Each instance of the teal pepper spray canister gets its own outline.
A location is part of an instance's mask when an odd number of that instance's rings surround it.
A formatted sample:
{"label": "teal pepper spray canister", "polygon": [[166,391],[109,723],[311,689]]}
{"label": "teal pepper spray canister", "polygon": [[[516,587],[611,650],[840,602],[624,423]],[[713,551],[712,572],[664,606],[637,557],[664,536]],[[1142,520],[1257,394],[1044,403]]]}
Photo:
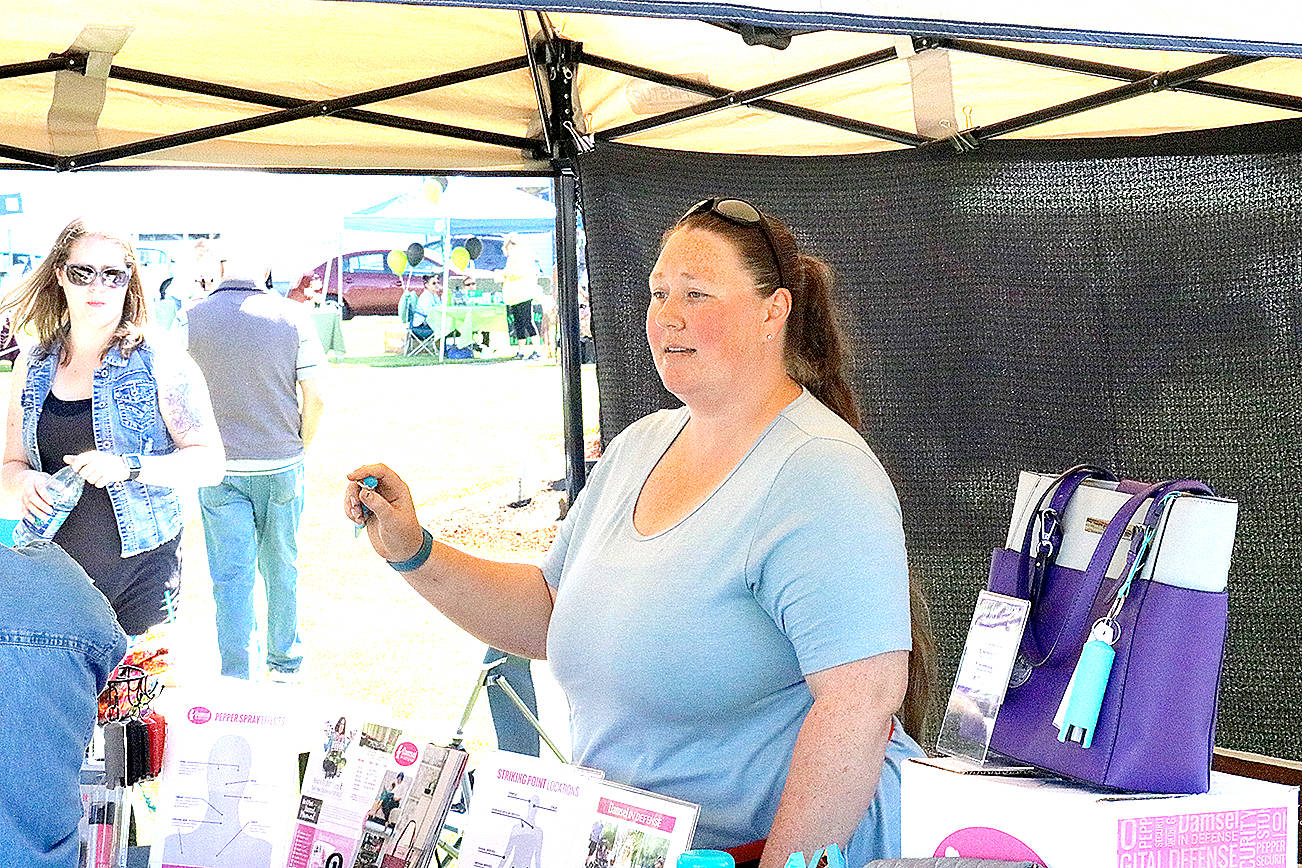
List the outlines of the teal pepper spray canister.
{"label": "teal pepper spray canister", "polygon": [[677,862],[677,868],[735,868],[735,859],[728,853],[720,850],[698,849],[696,850],[689,850],[680,855]]}
{"label": "teal pepper spray canister", "polygon": [[1091,746],[1115,658],[1115,629],[1105,621],[1100,621],[1093,629],[1083,648],[1067,690],[1058,737],[1059,741],[1074,741],[1087,749]]}

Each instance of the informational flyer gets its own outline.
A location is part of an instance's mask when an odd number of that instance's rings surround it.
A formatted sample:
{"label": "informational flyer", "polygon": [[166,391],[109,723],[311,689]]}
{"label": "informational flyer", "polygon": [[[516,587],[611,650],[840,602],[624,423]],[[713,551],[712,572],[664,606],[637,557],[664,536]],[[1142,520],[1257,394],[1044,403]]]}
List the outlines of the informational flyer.
{"label": "informational flyer", "polygon": [[[382,779],[379,792],[363,823],[353,868],[399,868],[432,864],[426,855],[435,849],[450,806],[458,795],[468,756],[464,751],[427,743],[421,750],[419,763],[414,767],[399,771],[389,770]],[[404,751],[401,743],[396,752]]]}
{"label": "informational flyer", "polygon": [[597,785],[602,775],[597,771],[497,750],[484,755],[475,772],[475,784],[458,861],[459,868],[571,868],[583,864],[589,848],[588,830],[593,826],[601,793]]}
{"label": "informational flyer", "polygon": [[937,740],[937,750],[943,754],[968,758],[979,764],[986,762],[991,737],[1017,660],[1019,647],[1029,611],[1030,601],[983,590],[979,595],[957,674]]}
{"label": "informational flyer", "polygon": [[310,755],[285,863],[286,868],[401,868],[420,863],[426,851],[434,845],[466,764],[465,752],[411,740],[401,726],[392,721],[352,717],[342,708],[320,719],[319,740]]}
{"label": "informational flyer", "polygon": [[591,824],[584,868],[662,868],[675,866],[680,855],[690,847],[699,814],[699,806],[606,781],[597,784],[599,793],[595,818]]}
{"label": "informational flyer", "polygon": [[150,860],[151,868],[279,868],[285,860],[285,814],[292,809],[297,791],[297,753],[292,735],[291,716],[284,692],[227,679],[198,689],[174,688],[164,764],[160,780],[160,804]]}

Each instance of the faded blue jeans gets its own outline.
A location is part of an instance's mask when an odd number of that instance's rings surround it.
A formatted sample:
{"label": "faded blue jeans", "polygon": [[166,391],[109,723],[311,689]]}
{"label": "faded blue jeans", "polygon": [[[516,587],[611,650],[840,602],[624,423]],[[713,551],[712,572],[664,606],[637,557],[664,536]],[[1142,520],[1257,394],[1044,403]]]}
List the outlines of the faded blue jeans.
{"label": "faded blue jeans", "polygon": [[0,686],[0,731],[5,743],[0,748],[0,865],[30,868],[67,868],[77,863],[79,819],[82,813],[79,792],[79,770],[95,725],[97,697],[126,651],[127,641],[106,599],[96,590],[81,567],[55,543],[42,541],[26,548],[0,548]]}
{"label": "faded blue jeans", "polygon": [[266,662],[270,670],[288,673],[297,672],[302,662],[297,613],[297,532],[304,502],[304,469],[302,463],[289,469],[266,475],[227,475],[219,485],[199,488],[199,498],[216,610],[217,635],[222,675],[248,679],[250,663],[249,645],[255,622],[253,599],[256,572],[262,574],[267,596]]}

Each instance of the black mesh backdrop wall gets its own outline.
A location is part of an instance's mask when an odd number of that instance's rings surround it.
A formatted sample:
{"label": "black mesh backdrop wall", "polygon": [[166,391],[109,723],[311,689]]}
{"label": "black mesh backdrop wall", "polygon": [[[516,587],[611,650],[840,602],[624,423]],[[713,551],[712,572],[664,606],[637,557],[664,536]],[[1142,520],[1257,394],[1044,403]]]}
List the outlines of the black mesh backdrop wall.
{"label": "black mesh backdrop wall", "polygon": [[912,567],[931,597],[941,653],[941,694],[952,680],[975,595],[985,582],[990,551],[1004,539],[1018,469],[1056,470],[1083,460],[1099,461],[1134,479],[1197,476],[1242,503],[1231,581],[1231,621],[1218,740],[1222,746],[1300,759],[1302,606],[1299,477],[1302,473],[1302,152],[1302,126],[1290,122],[1218,133],[1099,143],[999,143],[972,154],[902,152],[860,157],[791,158],[715,156],[603,144],[580,164],[604,439],[656,408],[677,403],[659,385],[644,339],[646,281],[661,234],[687,206],[711,194],[744,196],[790,222],[812,250],[830,260],[841,276],[840,305],[853,346],[853,378],[866,414],[865,437],[883,460],[901,494]]}

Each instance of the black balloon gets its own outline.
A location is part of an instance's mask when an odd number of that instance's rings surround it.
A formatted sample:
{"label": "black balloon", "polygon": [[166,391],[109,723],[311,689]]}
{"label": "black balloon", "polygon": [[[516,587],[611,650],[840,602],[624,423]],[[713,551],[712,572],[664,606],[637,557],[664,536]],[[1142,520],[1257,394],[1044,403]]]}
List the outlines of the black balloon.
{"label": "black balloon", "polygon": [[477,259],[483,250],[483,242],[477,237],[470,237],[463,245],[472,260]]}
{"label": "black balloon", "polygon": [[420,243],[414,242],[405,249],[409,267],[414,267],[420,263],[424,258],[424,247]]}

